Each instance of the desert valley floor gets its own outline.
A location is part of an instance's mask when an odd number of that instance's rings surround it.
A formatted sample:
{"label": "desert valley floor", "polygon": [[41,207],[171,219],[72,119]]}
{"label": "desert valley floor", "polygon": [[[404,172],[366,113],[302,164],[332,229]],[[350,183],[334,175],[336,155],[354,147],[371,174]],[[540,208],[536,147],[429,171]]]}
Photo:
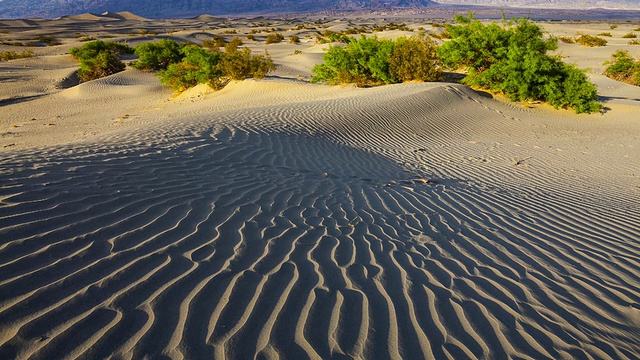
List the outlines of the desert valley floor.
{"label": "desert valley floor", "polygon": [[[607,109],[601,114],[580,115],[539,104],[510,103],[455,83],[411,83],[369,88],[309,84],[309,74],[328,46],[315,43],[315,31],[381,23],[383,19],[274,20],[265,18],[230,20],[204,16],[189,20],[146,20],[127,13],[73,16],[54,20],[0,20],[0,41],[21,41],[45,34],[60,39],[61,45],[32,47],[38,57],[0,62],[0,358],[229,359],[402,359],[637,359],[640,355],[640,89],[602,77],[603,64],[616,49],[628,49],[636,58],[640,51],[621,37],[640,24],[622,23],[612,30],[606,22],[554,22],[541,25],[555,36],[611,31],[608,45],[597,49],[561,43],[559,53],[588,71]],[[215,34],[240,38],[256,52],[268,51],[279,68],[262,81],[233,82],[217,93],[200,86],[174,97],[152,74],[129,69],[109,77],[79,84],[75,73],[79,66],[67,53],[87,37],[115,40],[133,45],[165,37],[199,43]],[[301,44],[264,44],[265,32],[257,32],[255,41],[244,40],[249,31],[271,29],[302,38]],[[427,21],[404,20],[416,32],[393,30],[377,34],[389,38],[441,30]],[[0,50],[24,50],[16,46],[0,45]]]}

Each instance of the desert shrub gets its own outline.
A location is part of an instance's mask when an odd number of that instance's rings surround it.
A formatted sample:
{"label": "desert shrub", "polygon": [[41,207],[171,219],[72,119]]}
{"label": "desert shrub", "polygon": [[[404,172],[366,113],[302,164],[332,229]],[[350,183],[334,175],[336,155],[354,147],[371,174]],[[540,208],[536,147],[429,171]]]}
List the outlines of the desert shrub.
{"label": "desert shrub", "polygon": [[128,46],[112,41],[105,42],[100,40],[94,40],[96,41],[89,42],[85,44],[81,47],[75,47],[70,50],[70,54],[74,57],[79,60],[94,58],[101,52],[111,52],[118,55],[127,54],[133,54],[135,50]]}
{"label": "desert shrub", "polygon": [[637,34],[635,33],[631,32],[629,33],[628,33],[622,36],[622,38],[626,38],[633,39],[637,38]]}
{"label": "desert shrub", "polygon": [[558,40],[564,43],[571,44],[575,43],[575,40],[571,37],[558,37]]}
{"label": "desert shrub", "polygon": [[447,28],[452,36],[452,40],[443,44],[437,51],[445,66],[455,69],[466,68],[469,75],[462,81],[469,85],[502,93],[513,101],[539,100],[548,102],[555,107],[572,108],[577,112],[594,112],[601,109],[601,105],[596,102],[597,96],[596,88],[588,79],[585,73],[572,65],[564,64],[558,56],[550,56],[546,52],[557,49],[557,40],[553,37],[545,38],[542,29],[526,19],[506,21],[501,25],[494,23],[486,25],[470,16],[455,16],[458,25],[448,25]]}
{"label": "desert shrub", "polygon": [[211,39],[208,39],[204,40],[202,46],[206,48],[213,49],[217,49],[221,47],[224,47],[227,43],[222,36],[218,35],[213,35]]}
{"label": "desert shrub", "polygon": [[284,40],[284,36],[282,34],[278,33],[270,33],[266,38],[266,44],[279,43],[283,41]]}
{"label": "desert shrub", "polygon": [[608,26],[611,28],[609,29],[613,30],[617,28],[619,26],[615,24],[612,24]]}
{"label": "desert shrub", "polygon": [[126,66],[122,62],[119,58],[119,55],[132,53],[133,49],[128,46],[114,42],[105,42],[98,40],[87,43],[79,48],[75,47],[70,50],[70,54],[80,61],[80,68],[77,74],[82,81],[87,81],[96,79],[110,75],[124,70]]}
{"label": "desert shrub", "polygon": [[609,32],[604,32],[597,34],[599,36],[612,37],[612,34]]}
{"label": "desert shrub", "polygon": [[133,67],[145,71],[154,71],[166,69],[171,64],[180,62],[183,57],[182,50],[186,45],[182,44],[170,39],[161,39],[160,41],[144,43],[135,47],[135,53],[139,58],[130,65]]}
{"label": "desert shrub", "polygon": [[233,30],[226,30],[222,32],[225,34],[237,34],[237,31],[232,29]]}
{"label": "desert shrub", "polygon": [[225,52],[209,51],[194,45],[185,45],[181,51],[183,57],[180,62],[170,64],[166,70],[162,70],[157,73],[161,83],[174,91],[181,91],[201,83],[207,84],[215,89],[222,89],[229,80],[242,80],[246,78],[262,78],[276,67],[269,55],[253,55],[250,49],[246,48],[240,49],[232,43],[225,45]]}
{"label": "desert shrub", "polygon": [[0,52],[0,61],[7,61],[17,59],[34,57],[36,55],[30,50],[26,51],[23,51],[19,53],[17,53],[14,51],[6,51]]}
{"label": "desert shrub", "polygon": [[255,41],[255,36],[251,34],[250,34],[246,36],[247,40],[254,41]]}
{"label": "desert shrub", "polygon": [[95,58],[88,59],[80,61],[80,68],[77,73],[79,78],[83,81],[87,81],[97,79],[114,74],[118,72],[123,71],[126,67],[124,63],[119,58],[114,52],[106,51],[98,53]]}
{"label": "desert shrub", "polygon": [[243,41],[238,37],[234,37],[225,47],[230,46],[236,48],[243,45]]}
{"label": "desert shrub", "polygon": [[289,42],[293,44],[298,44],[300,43],[300,39],[299,36],[295,35],[292,35],[291,37],[290,35]]}
{"label": "desert shrub", "polygon": [[629,40],[628,45],[634,46],[639,45],[640,45],[640,40],[635,39],[630,41]]}
{"label": "desert shrub", "polygon": [[576,37],[575,41],[580,44],[586,46],[593,47],[597,47],[604,46],[608,43],[605,39],[598,37],[593,36],[586,34],[580,34],[580,35]]}
{"label": "desert shrub", "polygon": [[294,52],[294,55],[298,55],[304,53],[300,50],[296,49]]}
{"label": "desert shrub", "polygon": [[63,43],[55,37],[50,35],[39,35],[32,39],[36,41],[29,43],[30,46],[37,46],[39,42],[40,43],[50,46],[60,45]]}
{"label": "desert shrub", "polygon": [[410,81],[414,80],[429,81],[437,81],[441,79],[442,72],[440,61],[436,53],[436,44],[423,34],[409,38],[401,38],[397,40],[392,53],[389,58],[389,74],[397,81]]}
{"label": "desert shrub", "polygon": [[606,76],[615,80],[625,82],[636,86],[640,85],[640,60],[636,61],[626,50],[618,50],[613,54],[610,61],[605,62],[605,65],[608,65],[604,73]]}
{"label": "desert shrub", "polygon": [[633,31],[640,31],[640,27],[633,29]]}
{"label": "desert shrub", "polygon": [[222,55],[220,52],[211,52],[199,47],[191,45],[192,46],[184,46],[181,51],[184,55],[181,61],[169,64],[166,70],[160,70],[157,74],[162,85],[169,87],[172,91],[181,91],[194,86],[200,83],[206,83],[215,88],[220,88],[219,80],[222,74],[216,67]]}
{"label": "desert shrub", "polygon": [[389,74],[389,58],[393,52],[395,43],[391,40],[381,40],[375,37],[369,37],[361,36],[360,39],[350,42],[346,47],[338,46],[331,46],[323,58],[324,63],[317,65],[313,68],[314,75],[311,82],[326,82],[330,84],[349,83],[354,83],[359,86],[376,85],[394,83],[395,79]]}
{"label": "desert shrub", "polygon": [[251,49],[245,48],[240,50],[236,47],[230,44],[225,48],[225,52],[216,67],[220,71],[222,79],[241,80],[249,78],[263,79],[269,71],[275,70],[275,66],[271,58],[266,55],[252,55]]}

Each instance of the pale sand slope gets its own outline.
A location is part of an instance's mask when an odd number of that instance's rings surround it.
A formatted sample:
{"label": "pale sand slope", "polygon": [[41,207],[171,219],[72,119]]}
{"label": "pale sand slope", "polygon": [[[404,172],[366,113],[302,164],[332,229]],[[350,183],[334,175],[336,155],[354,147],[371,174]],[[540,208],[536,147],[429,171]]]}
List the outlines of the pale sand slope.
{"label": "pale sand slope", "polygon": [[[536,105],[534,109],[490,99],[456,84],[405,84],[369,89],[330,87],[283,79],[234,83],[218,93],[207,94],[198,88],[172,100],[150,74],[130,71],[68,89],[42,89],[48,82],[39,77],[18,84],[38,98],[5,103],[2,112],[31,121],[26,111],[38,114],[36,123],[60,113],[56,126],[18,126],[0,161],[0,358],[185,358],[414,358],[635,359],[640,351],[640,191],[639,89],[593,75],[611,110],[603,115],[581,116]],[[321,52],[312,44],[301,45],[306,63],[286,59],[293,45],[273,47],[281,77],[295,77],[295,71],[310,66]],[[50,78],[63,76],[69,65],[62,58]],[[102,135],[64,135],[76,127]],[[30,74],[11,61],[17,73]],[[32,71],[47,73],[47,63]]]}

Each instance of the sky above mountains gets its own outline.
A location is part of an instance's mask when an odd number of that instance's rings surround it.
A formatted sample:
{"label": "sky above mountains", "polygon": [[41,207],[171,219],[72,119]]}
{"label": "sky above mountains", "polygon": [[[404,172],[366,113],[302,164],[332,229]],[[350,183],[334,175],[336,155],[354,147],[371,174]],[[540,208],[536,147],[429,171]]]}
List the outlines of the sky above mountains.
{"label": "sky above mountains", "polygon": [[89,12],[93,13],[129,11],[145,17],[160,18],[174,18],[194,16],[201,14],[219,15],[297,12],[309,12],[337,10],[360,10],[394,8],[416,8],[433,6],[437,3],[445,4],[484,5],[504,7],[559,8],[576,8],[580,9],[597,8],[640,10],[640,0],[486,0],[318,0],[0,0],[0,18],[27,18],[38,17],[51,18]]}

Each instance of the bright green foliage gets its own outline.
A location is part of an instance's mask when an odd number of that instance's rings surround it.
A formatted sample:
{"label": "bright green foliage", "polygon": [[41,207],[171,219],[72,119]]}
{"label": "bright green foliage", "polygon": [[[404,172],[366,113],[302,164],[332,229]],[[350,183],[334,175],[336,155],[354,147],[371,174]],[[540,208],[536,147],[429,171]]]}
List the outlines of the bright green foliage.
{"label": "bright green foliage", "polygon": [[350,83],[354,83],[360,86],[388,84],[397,82],[389,73],[389,58],[392,54],[394,49],[395,43],[390,40],[381,40],[376,37],[365,37],[363,34],[358,40],[354,40],[345,47],[339,46],[331,46],[328,51],[323,57],[324,63],[317,65],[313,68],[314,77],[312,78],[312,82],[328,82],[329,84]]}
{"label": "bright green foliage", "polygon": [[401,38],[397,40],[393,52],[389,58],[389,73],[395,80],[401,82],[417,80],[424,81],[436,81],[440,80],[442,74],[440,61],[436,53],[436,44],[423,34],[409,38]]}
{"label": "bright green foliage", "polygon": [[111,52],[118,55],[125,54],[133,54],[133,49],[126,45],[117,43],[113,41],[104,42],[100,40],[96,40],[87,43],[80,47],[75,47],[70,50],[70,54],[77,59],[81,61],[87,59],[95,58],[99,53],[104,52]]}
{"label": "bright green foliage", "polygon": [[111,75],[124,70],[126,66],[120,60],[117,54],[109,51],[101,52],[94,58],[88,59],[81,61],[81,65],[79,70],[78,75],[81,80],[86,81],[97,79]]}
{"label": "bright green foliage", "polygon": [[167,69],[168,65],[180,62],[183,57],[182,51],[185,45],[170,39],[162,39],[156,42],[150,42],[141,44],[135,47],[135,53],[139,58],[130,65],[133,67],[145,71],[155,71]]}
{"label": "bright green foliage", "polygon": [[166,70],[162,70],[157,73],[162,84],[170,88],[174,91],[181,91],[194,86],[200,83],[205,83],[210,85],[215,88],[219,87],[218,80],[222,74],[216,67],[221,57],[221,53],[217,52],[210,52],[202,48],[195,46],[185,46],[181,49],[184,56],[182,61],[170,64]]}
{"label": "bright green foliage", "polygon": [[409,38],[403,37],[395,41],[362,36],[358,39],[350,41],[346,47],[340,46],[331,46],[323,58],[324,63],[315,66],[313,70],[314,76],[311,81],[315,83],[320,82],[326,82],[330,84],[339,84],[354,83],[359,86],[371,86],[416,80],[427,81],[434,81],[439,80],[441,76],[440,63],[435,52],[435,44],[423,34]]}
{"label": "bright green foliage", "polygon": [[170,64],[166,70],[162,70],[157,73],[161,83],[175,91],[181,91],[199,84],[207,84],[215,89],[221,89],[231,80],[242,80],[248,78],[262,78],[276,67],[269,55],[252,55],[251,50],[247,48],[239,49],[233,41],[226,45],[224,52],[210,51],[194,45],[184,45],[181,50],[182,58],[179,62]]}
{"label": "bright green foliage", "polygon": [[605,62],[605,65],[609,65],[606,69],[604,74],[609,77],[615,80],[625,82],[633,85],[640,86],[640,60],[636,61],[626,50],[617,50],[612,56],[611,61]]}
{"label": "bright green foliage", "polygon": [[87,81],[96,79],[110,75],[124,70],[126,66],[120,60],[118,55],[123,54],[130,54],[134,50],[125,45],[119,44],[115,42],[105,42],[97,40],[87,43],[79,48],[72,48],[69,53],[80,61],[80,68],[78,72],[79,78],[83,81]]}
{"label": "bright green foliage", "polygon": [[468,76],[462,81],[469,85],[503,93],[513,101],[538,100],[546,101],[555,107],[572,108],[578,113],[585,112],[589,113],[599,111],[601,106],[597,101],[597,90],[582,71],[571,65],[564,64],[558,56],[547,55],[547,51],[557,49],[557,40],[553,37],[545,39],[541,28],[526,19],[506,22],[503,26],[494,23],[486,25],[470,17],[456,16],[455,20],[461,25],[451,25],[447,27],[452,36],[452,40],[443,44],[438,50],[438,54],[447,67],[455,69],[468,68]]}

